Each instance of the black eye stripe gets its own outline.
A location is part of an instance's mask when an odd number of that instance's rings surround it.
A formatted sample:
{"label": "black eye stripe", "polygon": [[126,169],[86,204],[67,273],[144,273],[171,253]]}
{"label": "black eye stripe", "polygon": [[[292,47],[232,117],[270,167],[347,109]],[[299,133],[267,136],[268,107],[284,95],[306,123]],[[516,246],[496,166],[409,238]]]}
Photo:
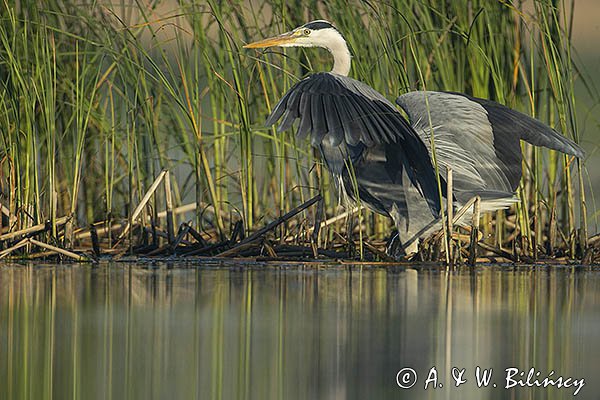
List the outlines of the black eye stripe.
{"label": "black eye stripe", "polygon": [[304,28],[307,28],[313,30],[317,30],[331,28],[335,29],[332,24],[329,23],[324,21],[313,21],[315,22],[310,22],[304,25]]}

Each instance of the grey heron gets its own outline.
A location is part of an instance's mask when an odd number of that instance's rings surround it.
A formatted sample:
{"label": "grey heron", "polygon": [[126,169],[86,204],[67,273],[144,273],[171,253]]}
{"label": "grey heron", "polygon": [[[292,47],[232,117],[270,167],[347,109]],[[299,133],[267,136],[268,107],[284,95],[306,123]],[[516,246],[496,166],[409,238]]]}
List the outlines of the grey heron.
{"label": "grey heron", "polygon": [[[482,211],[490,211],[508,207],[517,201],[515,194],[522,174],[520,140],[566,153],[581,158],[585,155],[578,145],[536,119],[494,102],[459,93],[428,91],[413,91],[400,96],[395,100],[408,116],[408,121],[389,100],[369,86],[348,76],[351,65],[351,55],[343,35],[330,23],[324,20],[316,20],[280,35],[248,44],[244,48],[293,47],[319,47],[327,49],[333,57],[332,71],[312,74],[295,84],[275,106],[266,122],[269,127],[281,119],[278,131],[288,130],[299,119],[296,135],[300,138],[310,137],[311,144],[318,149],[327,168],[334,177],[340,194],[354,201],[359,200],[375,212],[391,217],[397,229],[397,255],[414,251],[419,238],[431,233],[439,224],[442,205],[438,189],[438,180],[432,160],[431,135],[433,131],[438,170],[442,183],[449,167],[453,170],[453,202],[457,208],[475,196],[480,196]],[[442,184],[442,197],[447,195]]]}

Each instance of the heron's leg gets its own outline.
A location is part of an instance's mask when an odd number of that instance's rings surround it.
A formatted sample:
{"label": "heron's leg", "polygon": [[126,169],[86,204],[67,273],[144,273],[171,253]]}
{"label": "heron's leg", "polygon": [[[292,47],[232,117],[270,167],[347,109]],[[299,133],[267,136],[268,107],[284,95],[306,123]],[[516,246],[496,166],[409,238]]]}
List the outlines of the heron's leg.
{"label": "heron's leg", "polygon": [[318,201],[315,215],[315,219],[314,223],[313,230],[311,237],[312,241],[316,243],[318,239],[319,231],[320,233],[321,223],[323,222],[324,210],[324,201],[323,197]]}
{"label": "heron's leg", "polygon": [[388,242],[386,249],[387,254],[397,260],[404,258],[408,255],[418,252],[418,240],[411,239],[407,234],[408,232],[401,237],[400,232],[405,232],[408,228],[407,216],[400,212],[396,203],[394,203],[389,213],[394,222],[396,228],[393,232]]}
{"label": "heron's leg", "polygon": [[386,254],[396,260],[400,260],[404,258],[407,254],[401,241],[400,236],[397,230],[394,230],[387,243],[386,248]]}
{"label": "heron's leg", "polygon": [[[323,221],[324,217],[324,197],[322,181],[322,164],[317,162],[316,161],[311,169],[314,168],[316,175],[317,183],[321,197],[317,204],[314,223],[313,232],[311,236],[311,240],[313,244],[317,244],[322,221]],[[319,153],[316,148],[312,148],[316,160],[322,155],[322,151]]]}
{"label": "heron's leg", "polygon": [[317,202],[317,207],[315,215],[315,219],[312,233],[310,237],[310,243],[313,253],[314,258],[318,257],[319,234],[324,213],[324,202],[323,197]]}
{"label": "heron's leg", "polygon": [[356,248],[355,247],[353,238],[354,226],[354,219],[352,215],[349,215],[349,216],[346,221],[346,240],[348,253],[351,258],[355,256],[356,252]]}

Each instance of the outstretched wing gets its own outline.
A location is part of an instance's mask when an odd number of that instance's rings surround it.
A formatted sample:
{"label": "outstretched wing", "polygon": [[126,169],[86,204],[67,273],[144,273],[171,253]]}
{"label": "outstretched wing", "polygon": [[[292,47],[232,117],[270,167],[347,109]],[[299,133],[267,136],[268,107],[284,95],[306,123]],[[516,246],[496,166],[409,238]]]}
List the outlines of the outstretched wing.
{"label": "outstretched wing", "polygon": [[[491,125],[494,131],[495,139],[500,141],[508,136],[516,136],[525,141],[533,145],[546,147],[555,150],[580,158],[585,156],[584,151],[577,144],[538,120],[520,112],[516,111],[498,103],[489,100],[477,98],[466,95],[461,95],[474,102],[479,104],[486,110]],[[496,147],[501,148],[501,143]]]}
{"label": "outstretched wing", "polygon": [[490,192],[512,194],[516,189],[522,174],[520,140],[558,150],[579,157],[583,157],[583,151],[574,143],[537,120],[526,115],[491,101],[472,97],[463,94],[427,91],[418,91],[405,94],[397,98],[396,103],[405,110],[414,128],[429,148],[432,129],[435,141],[437,159],[444,171],[450,166],[453,170],[454,182],[457,190],[472,194]]}
{"label": "outstretched wing", "polygon": [[323,144],[332,147],[344,145],[352,149],[368,148],[394,143],[402,154],[397,154],[411,181],[421,192],[426,199],[434,215],[438,214],[440,209],[435,172],[427,148],[421,139],[395,107],[383,96],[367,85],[350,78],[330,73],[318,73],[305,78],[290,89],[278,103],[266,121],[266,125],[270,126],[282,119],[278,128],[280,132],[291,128],[295,120],[300,119],[296,133],[299,138],[306,138],[310,133],[310,139],[313,146],[317,147]]}

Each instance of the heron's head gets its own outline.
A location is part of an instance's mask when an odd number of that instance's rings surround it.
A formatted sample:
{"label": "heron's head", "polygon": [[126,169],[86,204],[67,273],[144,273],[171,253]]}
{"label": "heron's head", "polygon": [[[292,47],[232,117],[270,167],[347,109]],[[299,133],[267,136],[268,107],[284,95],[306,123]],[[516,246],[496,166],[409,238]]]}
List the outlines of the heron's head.
{"label": "heron's head", "polygon": [[339,45],[341,40],[345,46],[345,41],[340,33],[330,22],[323,20],[316,20],[303,25],[283,34],[255,42],[245,45],[244,48],[265,48],[278,46],[281,47],[322,47],[330,50],[334,47]]}

